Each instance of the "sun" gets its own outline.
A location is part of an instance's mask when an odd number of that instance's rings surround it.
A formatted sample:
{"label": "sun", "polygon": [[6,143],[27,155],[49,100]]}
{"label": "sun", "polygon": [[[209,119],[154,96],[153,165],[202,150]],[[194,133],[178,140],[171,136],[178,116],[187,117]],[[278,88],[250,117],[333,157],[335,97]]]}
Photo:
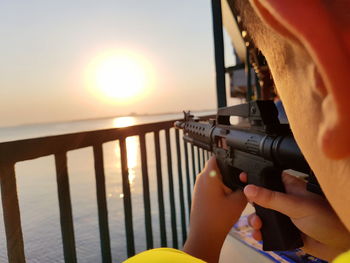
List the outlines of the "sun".
{"label": "sun", "polygon": [[113,102],[119,102],[128,103],[143,98],[151,87],[152,77],[152,67],[147,59],[137,53],[126,50],[119,50],[117,51],[107,51],[95,57],[89,66],[88,74],[89,84],[90,88],[95,95],[105,100]]}
{"label": "sun", "polygon": [[113,55],[104,59],[97,65],[96,72],[96,85],[100,91],[104,93],[107,97],[118,99],[126,99],[134,96],[142,92],[146,85],[146,74],[140,62],[129,54],[119,54],[117,55]]}

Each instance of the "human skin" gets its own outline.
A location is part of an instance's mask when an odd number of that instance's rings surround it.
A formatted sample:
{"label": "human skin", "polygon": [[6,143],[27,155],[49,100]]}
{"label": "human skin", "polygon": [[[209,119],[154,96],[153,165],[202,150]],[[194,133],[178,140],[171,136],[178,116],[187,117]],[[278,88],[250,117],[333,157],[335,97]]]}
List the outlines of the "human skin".
{"label": "human skin", "polygon": [[[244,23],[256,45],[266,57],[277,89],[282,100],[294,135],[300,147],[311,167],[315,173],[328,200],[349,231],[350,224],[350,213],[348,206],[350,200],[347,190],[350,186],[349,169],[350,133],[349,129],[350,123],[349,119],[350,113],[348,104],[350,93],[347,89],[347,72],[349,68],[350,34],[350,1],[346,0],[323,1],[319,0],[297,1],[257,0],[246,1],[236,0],[237,8],[242,15]],[[257,195],[252,199],[250,195],[254,186],[249,186],[244,190],[248,198],[255,202],[277,210],[291,216],[295,207],[291,206],[283,211],[277,206],[267,204],[264,195],[268,192],[260,188]],[[324,254],[327,248],[315,243],[305,242],[307,248],[313,252]],[[328,246],[327,260],[333,258],[337,251]],[[278,199],[281,195],[274,193],[268,193]],[[323,232],[321,223],[319,233]],[[289,195],[291,201],[294,196]],[[255,232],[258,239],[259,232]]]}
{"label": "human skin", "polygon": [[337,214],[349,231],[350,227],[350,210],[348,206],[350,199],[348,192],[350,188],[350,108],[348,104],[350,95],[347,84],[350,59],[350,1],[340,0],[327,1],[317,0],[299,1],[293,0],[252,0],[248,1],[240,0],[243,22],[256,45],[266,57],[278,92],[284,104],[291,128],[298,144],[316,176],[327,198]]}
{"label": "human skin", "polygon": [[[302,248],[304,252],[328,261],[332,260],[339,254],[346,251],[350,248],[350,234],[341,222],[325,198],[311,192],[307,191],[305,181],[283,172],[282,179],[285,186],[286,193],[276,192],[252,185],[248,186],[244,189],[245,194],[250,201],[267,208],[275,210],[287,215],[303,234],[302,235],[304,245]],[[255,213],[249,216],[248,221],[253,229],[252,235],[257,241],[262,240],[262,236],[260,230],[263,225],[260,219]],[[243,173],[239,176],[243,182],[247,182],[247,174]]]}
{"label": "human skin", "polygon": [[[348,206],[350,199],[348,192],[350,188],[350,109],[348,105],[350,97],[347,84],[350,59],[350,0],[344,0],[243,0],[235,0],[236,4],[241,15],[245,26],[254,43],[262,52],[266,58],[277,89],[283,103],[295,138],[304,155],[314,172],[331,206],[347,229],[350,230],[350,210]],[[329,246],[330,251],[325,257],[333,258],[338,252]],[[253,186],[249,186],[244,190],[248,196],[249,189]],[[294,208],[284,212],[289,215]],[[317,244],[306,244],[311,248]],[[254,200],[258,201],[259,195]],[[190,238],[187,244],[191,244]]]}
{"label": "human skin", "polygon": [[222,183],[222,178],[216,163],[216,159],[213,157],[207,162],[203,171],[197,176],[193,196],[193,200],[191,209],[190,226],[189,236],[184,245],[183,251],[188,253],[209,263],[214,263],[218,262],[221,249],[227,234],[237,220],[240,216],[247,203],[245,196],[241,191],[234,192]]}

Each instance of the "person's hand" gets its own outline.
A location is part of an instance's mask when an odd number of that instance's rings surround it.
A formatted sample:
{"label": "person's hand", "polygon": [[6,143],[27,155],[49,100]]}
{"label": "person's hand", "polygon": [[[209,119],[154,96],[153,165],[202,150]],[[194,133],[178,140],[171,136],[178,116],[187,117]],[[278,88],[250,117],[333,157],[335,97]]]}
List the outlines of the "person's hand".
{"label": "person's hand", "polygon": [[[293,222],[300,230],[303,234],[304,247],[302,249],[307,253],[326,260],[331,260],[339,254],[350,248],[350,234],[341,222],[325,198],[306,190],[306,182],[291,175],[284,173],[282,177],[286,189],[286,193],[276,192],[252,185],[245,186],[244,192],[248,200],[266,208],[269,208],[280,212],[290,217]],[[262,226],[262,222],[256,214],[251,214],[248,220],[254,230],[252,234],[257,241],[262,239],[260,230]],[[247,175],[243,173],[239,176],[243,182],[247,182]]]}
{"label": "person's hand", "polygon": [[247,203],[245,196],[240,190],[234,192],[223,184],[220,172],[217,166],[216,160],[213,156],[206,164],[205,168],[197,177],[194,189],[191,211],[190,222],[190,229],[189,236],[184,246],[184,251],[196,257],[211,263],[218,261],[222,245],[229,231],[240,216]]}

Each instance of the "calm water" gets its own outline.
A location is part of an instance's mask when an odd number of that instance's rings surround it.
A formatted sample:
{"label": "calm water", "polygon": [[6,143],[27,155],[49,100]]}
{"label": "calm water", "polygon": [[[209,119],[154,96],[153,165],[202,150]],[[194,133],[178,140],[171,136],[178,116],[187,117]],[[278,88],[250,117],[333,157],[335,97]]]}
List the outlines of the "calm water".
{"label": "calm water", "polygon": [[[34,160],[17,163],[16,169],[21,216],[27,262],[63,262],[63,251],[61,239],[54,160],[53,155]],[[101,262],[95,185],[92,147],[68,152],[68,164],[76,243],[78,262]],[[110,230],[113,261],[120,262],[126,258],[126,250],[124,226],[123,205],[119,144],[115,141],[103,145]],[[116,127],[174,119],[182,117],[182,114],[134,117],[112,118],[83,121],[0,128],[0,142],[29,138]],[[127,139],[129,176],[133,205],[133,217],[136,252],[146,250],[143,211],[141,169],[138,137],[131,137]],[[159,235],[158,206],[156,192],[156,173],[153,134],[147,134],[146,139],[152,210],[152,222],[155,248],[160,245]],[[167,173],[167,166],[165,157],[166,151],[164,146],[165,138],[164,132],[160,134],[161,138],[162,165],[167,224],[167,232],[168,244],[171,244],[170,220]],[[7,262],[7,256],[2,214],[2,210],[0,206],[0,262]],[[177,185],[177,168],[175,164],[173,170],[174,174],[175,186]],[[180,220],[177,216],[178,234],[181,242],[180,227]],[[176,187],[176,204],[179,209],[178,196]],[[172,139],[172,149],[175,149],[175,144]],[[177,162],[173,154],[173,164]]]}

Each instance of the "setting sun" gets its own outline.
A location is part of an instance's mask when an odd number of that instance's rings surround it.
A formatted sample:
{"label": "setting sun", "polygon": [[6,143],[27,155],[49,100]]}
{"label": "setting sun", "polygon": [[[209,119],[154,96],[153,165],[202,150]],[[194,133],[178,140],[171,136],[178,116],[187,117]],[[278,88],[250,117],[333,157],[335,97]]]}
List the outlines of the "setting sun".
{"label": "setting sun", "polygon": [[128,103],[134,100],[142,98],[148,92],[151,87],[152,77],[152,68],[149,62],[142,56],[134,52],[122,50],[123,51],[112,51],[106,52],[96,57],[89,66],[88,73],[89,85],[94,95],[98,96],[106,100],[113,102],[117,102]]}

